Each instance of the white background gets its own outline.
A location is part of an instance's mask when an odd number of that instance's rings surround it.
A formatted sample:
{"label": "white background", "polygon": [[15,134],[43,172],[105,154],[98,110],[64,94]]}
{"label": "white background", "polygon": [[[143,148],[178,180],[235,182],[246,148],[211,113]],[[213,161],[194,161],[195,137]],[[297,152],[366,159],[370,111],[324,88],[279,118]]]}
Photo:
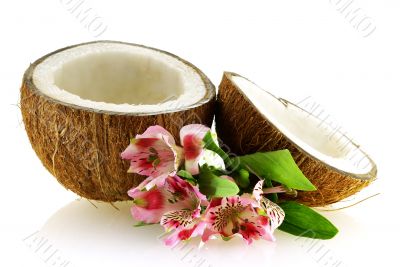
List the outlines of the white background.
{"label": "white background", "polygon": [[[399,130],[398,92],[400,88],[400,43],[399,39],[400,7],[398,1],[342,0],[266,1],[208,1],[104,1],[84,0],[83,6],[101,17],[95,20],[105,31],[101,34],[80,20],[79,11],[70,10],[76,0],[16,1],[3,1],[0,8],[1,46],[0,52],[1,104],[1,137],[0,232],[0,266],[53,266],[60,266],[63,260],[69,261],[69,266],[195,266],[197,260],[205,266],[321,266],[352,266],[376,266],[389,261],[391,266],[397,266],[398,216],[397,196],[399,192]],[[236,238],[233,242],[213,241],[200,250],[192,242],[186,247],[173,249],[163,246],[158,237],[162,228],[155,226],[139,229],[133,228],[127,204],[119,204],[120,212],[108,205],[98,204],[96,209],[86,200],[77,201],[78,196],[66,190],[45,170],[31,148],[22,123],[18,106],[19,88],[24,70],[37,58],[58,48],[95,39],[110,39],[144,44],[172,52],[194,63],[218,86],[223,70],[234,71],[247,77],[273,93],[296,102],[308,97],[321,106],[323,111],[347,130],[377,162],[380,177],[368,190],[367,196],[380,192],[380,195],[345,210],[323,213],[340,228],[340,233],[333,240],[314,243],[279,232],[275,243],[260,241],[248,247]],[[366,37],[365,25],[358,25],[346,12],[357,9],[376,30]],[[47,242],[41,249],[37,245],[41,238]],[[340,7],[349,2],[349,9],[340,12]]]}

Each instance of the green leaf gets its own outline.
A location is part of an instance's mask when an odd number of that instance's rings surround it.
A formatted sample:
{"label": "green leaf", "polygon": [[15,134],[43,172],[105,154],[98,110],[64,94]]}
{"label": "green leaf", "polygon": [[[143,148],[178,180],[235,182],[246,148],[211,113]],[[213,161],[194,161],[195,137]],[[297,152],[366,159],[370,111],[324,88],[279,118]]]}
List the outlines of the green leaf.
{"label": "green leaf", "polygon": [[235,180],[238,185],[242,188],[246,188],[249,187],[250,184],[249,173],[246,169],[241,169],[238,171],[233,173],[232,176]]}
{"label": "green leaf", "polygon": [[152,225],[155,223],[147,223],[140,221],[133,225],[135,227],[140,227]]}
{"label": "green leaf", "polygon": [[310,208],[306,206],[293,201],[289,201],[278,204],[283,209],[285,213],[285,217],[284,221],[279,228],[281,230],[294,235],[299,236],[307,237],[317,239],[331,239],[338,233],[338,229],[328,220],[324,217]]}
{"label": "green leaf", "polygon": [[198,181],[200,192],[208,196],[221,197],[225,197],[232,196],[238,194],[239,190],[237,184],[227,179],[222,178],[214,174],[209,168],[206,164],[201,167]]}
{"label": "green leaf", "polygon": [[233,161],[257,175],[264,178],[278,182],[290,188],[306,191],[312,191],[317,189],[314,186],[303,174],[293,159],[289,151],[285,149],[286,150],[281,150],[269,152],[260,152],[253,154],[241,156],[233,158]]}
{"label": "green leaf", "polygon": [[192,175],[192,174],[185,170],[179,170],[177,174],[179,176],[183,178],[191,179],[195,179],[194,178]]}
{"label": "green leaf", "polygon": [[214,152],[220,156],[223,160],[225,164],[226,168],[228,168],[233,165],[234,162],[231,159],[228,154],[224,151],[215,143],[211,133],[210,131],[208,132],[207,132],[203,139],[204,144],[204,148],[205,148]]}
{"label": "green leaf", "polygon": [[177,175],[181,177],[185,180],[186,180],[191,183],[191,184],[196,185],[197,183],[196,179],[187,171],[185,170],[179,170],[177,173]]}

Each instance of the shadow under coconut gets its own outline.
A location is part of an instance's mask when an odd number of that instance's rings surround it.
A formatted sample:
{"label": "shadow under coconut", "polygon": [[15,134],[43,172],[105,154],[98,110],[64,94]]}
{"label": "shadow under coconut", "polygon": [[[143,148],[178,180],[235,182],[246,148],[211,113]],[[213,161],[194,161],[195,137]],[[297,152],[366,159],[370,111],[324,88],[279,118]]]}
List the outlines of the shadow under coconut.
{"label": "shadow under coconut", "polygon": [[[279,266],[285,263],[294,263],[292,258],[287,256],[288,250],[292,256],[298,254],[297,258],[306,256],[304,260],[311,266],[316,266],[311,258],[306,255],[304,247],[306,243],[295,237],[279,231],[276,232],[277,242],[256,241],[250,246],[246,245],[240,238],[234,238],[228,242],[219,239],[211,240],[199,249],[199,238],[179,244],[175,247],[168,247],[163,244],[162,237],[164,232],[162,227],[158,225],[153,225],[141,227],[133,227],[134,222],[130,214],[131,202],[120,202],[114,204],[119,210],[107,203],[95,203],[96,207],[84,199],[71,202],[51,216],[40,231],[40,235],[44,237],[70,262],[70,266],[135,266],[139,263],[149,266],[172,265],[176,267],[183,266],[236,266],[240,264],[248,265],[252,261],[259,262],[255,259],[262,259],[263,263],[275,263]],[[335,216],[330,216],[333,222],[338,215],[340,222],[346,221],[346,225],[353,229],[359,229],[359,225],[350,219],[345,213],[335,212]],[[333,244],[335,239],[321,242]]]}

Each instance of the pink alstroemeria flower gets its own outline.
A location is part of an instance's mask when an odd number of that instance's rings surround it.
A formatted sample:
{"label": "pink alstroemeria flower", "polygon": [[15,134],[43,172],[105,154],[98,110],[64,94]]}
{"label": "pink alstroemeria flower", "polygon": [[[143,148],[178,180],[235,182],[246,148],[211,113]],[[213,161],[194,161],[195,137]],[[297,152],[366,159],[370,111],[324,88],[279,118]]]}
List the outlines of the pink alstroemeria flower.
{"label": "pink alstroemeria flower", "polygon": [[[184,241],[197,236],[201,236],[204,241],[207,241],[209,237],[215,233],[209,229],[209,225],[206,221],[203,215],[200,214],[200,206],[197,210],[199,212],[198,214],[189,212],[191,210],[182,210],[175,212],[168,213],[165,217],[164,215],[163,218],[172,217],[174,223],[171,225],[174,227],[168,227],[168,224],[169,223],[163,223],[163,219],[161,224],[167,227],[165,227],[167,231],[175,230],[164,240],[166,245],[170,246],[174,246],[181,241]],[[201,206],[208,207],[208,209],[213,205],[206,200],[205,196],[200,193],[197,187],[194,187],[197,193],[201,195]],[[234,178],[224,175],[221,178],[230,180],[234,182]]]}
{"label": "pink alstroemeria flower", "polygon": [[207,127],[199,124],[192,124],[182,127],[180,133],[180,137],[183,148],[175,144],[175,140],[171,134],[161,126],[151,126],[142,134],[132,138],[130,145],[120,155],[124,159],[130,160],[131,164],[128,172],[149,176],[137,187],[140,190],[145,187],[149,189],[155,185],[162,186],[168,176],[174,176],[184,157],[186,170],[192,174],[198,174],[198,162],[203,150],[203,145],[202,140],[207,132],[211,129]]}
{"label": "pink alstroemeria flower", "polygon": [[213,200],[211,204],[213,206],[206,211],[206,220],[208,224],[208,228],[203,233],[202,239],[204,242],[208,240],[210,236],[218,234],[226,238],[230,238],[237,234],[243,237],[245,241],[249,244],[254,240],[262,239],[273,240],[272,234],[268,226],[269,224],[269,218],[265,216],[259,215],[252,205],[248,198],[242,198],[238,196],[231,197],[219,198]]}
{"label": "pink alstroemeria flower", "polygon": [[166,183],[169,192],[173,192],[174,199],[171,202],[174,208],[164,214],[161,219],[161,224],[168,232],[173,231],[165,240],[165,245],[173,246],[179,242],[194,236],[201,235],[205,226],[206,225],[201,223],[201,206],[207,206],[208,202],[205,195],[201,194],[197,186],[192,185],[186,181],[179,178],[173,181]]}
{"label": "pink alstroemeria flower", "polygon": [[[259,181],[254,188],[252,195],[248,194],[244,194],[241,196],[235,196],[223,198],[214,198],[210,203],[205,213],[205,219],[208,224],[204,229],[202,235],[203,242],[207,241],[210,237],[219,234],[224,237],[229,238],[237,234],[243,237],[245,241],[249,244],[254,240],[263,239],[271,241],[275,240],[273,233],[276,228],[283,222],[284,216],[284,211],[276,204],[265,197],[262,186],[264,181]],[[272,190],[274,192],[283,192],[281,187],[277,187]]]}
{"label": "pink alstroemeria flower", "polygon": [[181,162],[181,158],[182,149],[176,145],[173,136],[161,126],[151,126],[142,134],[132,138],[129,146],[121,153],[121,157],[124,159],[130,160],[131,164],[128,172],[135,173],[148,176],[148,178],[140,185],[138,189],[142,189],[146,185],[148,189],[155,185],[155,184],[161,186],[169,175],[175,175],[176,172]]}
{"label": "pink alstroemeria flower", "polygon": [[201,203],[206,203],[206,197],[200,193],[198,189],[186,181],[176,176],[169,176],[165,179],[165,183],[161,187],[155,186],[147,191],[142,191],[135,188],[129,191],[128,193],[134,200],[134,204],[131,209],[131,212],[134,219],[142,222],[151,223],[160,223],[166,228],[171,229],[179,227],[181,225],[187,225],[192,219],[200,216],[200,207]]}

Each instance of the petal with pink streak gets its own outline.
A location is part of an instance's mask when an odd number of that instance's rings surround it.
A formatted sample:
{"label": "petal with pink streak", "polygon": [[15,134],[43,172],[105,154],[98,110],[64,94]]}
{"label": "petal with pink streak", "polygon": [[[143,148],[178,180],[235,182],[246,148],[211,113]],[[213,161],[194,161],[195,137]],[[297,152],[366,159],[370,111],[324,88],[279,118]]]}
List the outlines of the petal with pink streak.
{"label": "petal with pink streak", "polygon": [[195,175],[199,173],[198,163],[203,151],[203,139],[205,135],[210,129],[204,125],[198,124],[192,124],[182,127],[180,133],[180,141],[184,151],[185,161],[185,169],[193,175]]}
{"label": "petal with pink streak", "polygon": [[204,230],[202,235],[201,236],[202,242],[206,242],[216,235],[218,235],[218,232],[211,230],[210,227],[206,227]]}
{"label": "petal with pink streak", "polygon": [[158,188],[154,188],[153,190],[147,191],[132,190],[129,195],[134,199],[134,203],[135,203],[131,209],[131,212],[134,219],[137,220],[148,223],[157,223],[161,220],[162,215],[165,211],[166,205],[166,197],[164,192]]}
{"label": "petal with pink streak", "polygon": [[[203,238],[204,233],[208,226],[206,222],[199,220],[196,221],[196,222],[190,225],[185,227],[181,227],[172,232],[172,234],[167,237],[164,241],[166,245],[170,246],[174,246],[180,242],[197,236],[202,236]],[[209,235],[208,237],[207,235],[207,241],[208,239]]]}
{"label": "petal with pink streak", "polygon": [[168,230],[175,229],[183,227],[187,227],[189,225],[193,223],[194,219],[200,214],[195,210],[181,209],[183,210],[177,210],[168,212],[164,214],[163,215],[161,219],[161,225],[165,227]]}
{"label": "petal with pink streak", "polygon": [[179,232],[177,231],[175,231],[172,233],[164,239],[164,243],[165,245],[173,247],[177,245],[181,240],[179,238]]}
{"label": "petal with pink streak", "polygon": [[162,216],[163,212],[162,210],[149,210],[136,206],[132,206],[131,209],[131,213],[133,218],[138,221],[148,223],[158,223],[160,220]]}
{"label": "petal with pink streak", "polygon": [[184,142],[184,137],[188,135],[192,135],[197,137],[198,139],[203,140],[203,139],[206,134],[211,129],[201,124],[190,124],[181,128],[180,133],[180,141],[182,146]]}
{"label": "petal with pink streak", "polygon": [[131,159],[136,155],[137,151],[136,147],[132,144],[129,144],[127,148],[121,153],[121,157],[122,159],[126,159],[130,160]]}
{"label": "petal with pink streak", "polygon": [[156,126],[152,126],[148,127],[144,133],[140,135],[137,135],[136,138],[147,138],[151,137],[161,139],[164,137],[165,137],[167,142],[172,146],[173,145],[175,145],[175,141],[173,136],[171,135],[172,134],[162,127],[158,125],[154,125]]}

